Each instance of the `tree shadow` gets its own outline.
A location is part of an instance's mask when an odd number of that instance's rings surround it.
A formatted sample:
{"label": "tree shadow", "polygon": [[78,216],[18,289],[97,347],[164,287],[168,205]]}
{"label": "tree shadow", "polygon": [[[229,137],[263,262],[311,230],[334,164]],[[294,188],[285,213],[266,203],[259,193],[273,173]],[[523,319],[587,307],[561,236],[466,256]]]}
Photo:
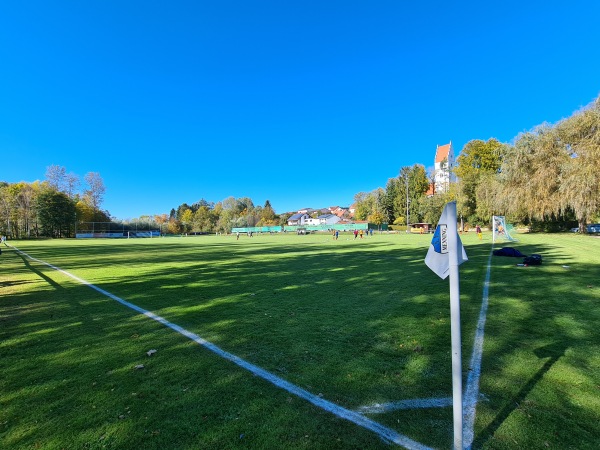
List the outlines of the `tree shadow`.
{"label": "tree shadow", "polygon": [[19,251],[15,251],[13,252],[22,259],[23,263],[28,270],[37,275],[44,280],[53,287],[58,290],[64,289],[65,288],[51,278],[46,275],[41,271],[34,266],[30,264],[29,259]]}
{"label": "tree shadow", "polygon": [[570,346],[568,342],[562,341],[555,342],[535,349],[533,353],[540,359],[549,358],[542,367],[536,372],[506,404],[498,413],[494,419],[478,434],[473,443],[473,448],[482,448],[487,441],[493,437],[495,433],[509,416],[515,411],[526,398],[536,385],[552,367],[565,353]]}

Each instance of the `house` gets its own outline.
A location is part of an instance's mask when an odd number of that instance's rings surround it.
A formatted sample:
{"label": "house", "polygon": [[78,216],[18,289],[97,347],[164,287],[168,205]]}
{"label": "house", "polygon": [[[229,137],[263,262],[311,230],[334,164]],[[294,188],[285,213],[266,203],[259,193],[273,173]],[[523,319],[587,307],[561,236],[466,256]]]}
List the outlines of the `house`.
{"label": "house", "polygon": [[349,212],[349,209],[347,208],[342,207],[338,206],[332,206],[328,208],[330,213],[335,215],[340,218],[342,218],[345,214]]}
{"label": "house", "polygon": [[450,183],[454,183],[456,180],[453,170],[456,164],[452,143],[450,140],[450,143],[442,146],[437,146],[436,150],[434,172],[434,185],[432,190],[430,186],[431,194],[439,192],[447,192],[449,188]]}
{"label": "house", "polygon": [[317,218],[312,218],[308,217],[310,218],[305,219],[303,225],[312,226],[321,224],[320,220]]}
{"label": "house", "polygon": [[309,215],[305,213],[297,213],[288,218],[288,225],[292,226],[296,226],[305,225],[307,220],[311,218],[310,217]]}
{"label": "house", "polygon": [[341,218],[334,214],[329,213],[329,214],[320,215],[317,220],[319,220],[321,225],[332,225],[339,222]]}

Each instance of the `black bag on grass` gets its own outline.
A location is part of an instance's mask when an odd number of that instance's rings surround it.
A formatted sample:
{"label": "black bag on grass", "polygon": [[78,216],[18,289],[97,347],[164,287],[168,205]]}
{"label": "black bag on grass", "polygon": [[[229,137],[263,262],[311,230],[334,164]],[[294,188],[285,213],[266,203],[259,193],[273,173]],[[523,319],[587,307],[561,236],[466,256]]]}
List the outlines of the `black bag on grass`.
{"label": "black bag on grass", "polygon": [[527,265],[541,265],[542,263],[542,256],[538,254],[533,254],[524,258],[523,263]]}
{"label": "black bag on grass", "polygon": [[504,247],[493,251],[494,256],[498,256],[519,257],[523,257],[527,255],[522,254],[519,250],[511,247]]}

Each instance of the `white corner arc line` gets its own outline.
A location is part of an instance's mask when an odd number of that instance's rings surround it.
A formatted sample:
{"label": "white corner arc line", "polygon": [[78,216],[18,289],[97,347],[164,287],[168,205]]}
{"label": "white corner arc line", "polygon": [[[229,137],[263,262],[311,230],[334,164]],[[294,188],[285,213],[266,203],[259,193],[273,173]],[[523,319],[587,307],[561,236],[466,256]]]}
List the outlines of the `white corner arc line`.
{"label": "white corner arc line", "polygon": [[91,283],[49,263],[33,257],[15,247],[11,247],[30,259],[45,265],[91,288],[115,301],[148,317],[176,331],[223,358],[230,361],[282,389],[303,399],[324,410],[373,432],[385,441],[392,442],[410,450],[424,450],[429,448],[356,412],[347,409],[326,400],[299,387],[279,377],[224,350],[195,334],[159,316],[132,303],[126,301],[98,287]]}
{"label": "white corner arc line", "polygon": [[489,286],[491,271],[491,263],[493,252],[493,245],[489,256],[483,290],[482,301],[473,347],[473,351],[469,367],[470,369],[467,380],[467,385],[465,395],[463,400],[464,404],[463,409],[464,422],[463,427],[463,447],[470,450],[474,437],[474,427],[476,408],[479,395],[479,383],[481,372],[481,366],[483,350],[484,333],[489,297]]}

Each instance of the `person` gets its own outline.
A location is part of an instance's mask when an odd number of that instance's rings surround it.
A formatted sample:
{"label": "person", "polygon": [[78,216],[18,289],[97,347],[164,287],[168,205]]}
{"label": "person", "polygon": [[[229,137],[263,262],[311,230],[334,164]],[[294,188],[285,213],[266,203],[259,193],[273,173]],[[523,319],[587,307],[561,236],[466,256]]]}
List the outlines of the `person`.
{"label": "person", "polygon": [[335,230],[335,240],[338,240],[339,234],[339,230]]}
{"label": "person", "polygon": [[354,235],[354,239],[356,239],[358,235],[358,230],[355,229],[353,233]]}
{"label": "person", "polygon": [[360,239],[363,239],[363,230],[361,229],[359,233],[360,235]]}
{"label": "person", "polygon": [[476,231],[477,235],[480,240],[482,239],[482,234],[480,226],[477,223],[476,227]]}
{"label": "person", "polygon": [[239,230],[236,234],[236,240],[239,240],[240,235]]}

